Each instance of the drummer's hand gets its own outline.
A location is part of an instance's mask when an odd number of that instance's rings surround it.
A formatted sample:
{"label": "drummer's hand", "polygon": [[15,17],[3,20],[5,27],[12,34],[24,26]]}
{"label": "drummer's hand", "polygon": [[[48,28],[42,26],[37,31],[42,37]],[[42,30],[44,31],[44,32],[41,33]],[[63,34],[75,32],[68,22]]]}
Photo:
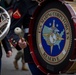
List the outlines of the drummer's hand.
{"label": "drummer's hand", "polygon": [[19,47],[23,49],[27,47],[27,44],[25,40],[23,39],[25,38],[21,38],[18,43],[19,46],[21,46]]}
{"label": "drummer's hand", "polygon": [[12,51],[8,51],[8,54],[7,52],[6,57],[8,57],[12,56]]}

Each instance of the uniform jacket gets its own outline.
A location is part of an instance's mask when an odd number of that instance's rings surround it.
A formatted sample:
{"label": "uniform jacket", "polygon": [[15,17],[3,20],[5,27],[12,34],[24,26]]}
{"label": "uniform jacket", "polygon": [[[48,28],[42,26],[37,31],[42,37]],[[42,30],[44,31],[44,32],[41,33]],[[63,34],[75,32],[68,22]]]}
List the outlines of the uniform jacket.
{"label": "uniform jacket", "polygon": [[[29,9],[30,9],[36,5],[38,4],[34,1],[30,0],[18,0],[18,1],[14,3],[12,8],[11,9],[13,10],[13,14],[11,19],[11,23],[10,30],[8,34],[8,37],[9,41],[14,45],[12,46],[16,46],[14,47],[18,46],[18,42],[20,38],[19,39],[18,34],[17,36],[14,32],[14,30],[16,27],[20,27],[20,29],[22,24],[24,20],[24,18],[28,15],[26,14],[30,14],[28,13]],[[27,24],[27,21],[25,21],[26,23],[24,24]],[[26,27],[25,25],[24,27]],[[28,5],[29,5],[29,6],[28,7]],[[33,10],[33,9],[32,8],[32,10]]]}
{"label": "uniform jacket", "polygon": [[[16,27],[20,27],[21,28],[22,24],[25,30],[25,28],[28,28],[29,25],[29,22],[30,22],[30,17],[34,11],[37,6],[37,2],[31,0],[19,0],[17,3],[14,4],[14,7],[12,8],[13,9],[13,14],[11,20],[13,22],[11,24],[10,30],[8,34],[8,38],[9,40],[16,49],[20,50],[20,48],[19,49],[18,42],[20,38],[19,38],[19,36],[14,33],[14,30]],[[30,49],[29,49],[29,46],[27,46],[27,48],[25,48],[26,50],[24,50],[24,57],[26,62],[33,62],[32,58],[31,58],[31,55],[30,55]],[[27,38],[28,41],[28,33],[25,33],[25,38]],[[15,5],[15,4],[17,4]]]}

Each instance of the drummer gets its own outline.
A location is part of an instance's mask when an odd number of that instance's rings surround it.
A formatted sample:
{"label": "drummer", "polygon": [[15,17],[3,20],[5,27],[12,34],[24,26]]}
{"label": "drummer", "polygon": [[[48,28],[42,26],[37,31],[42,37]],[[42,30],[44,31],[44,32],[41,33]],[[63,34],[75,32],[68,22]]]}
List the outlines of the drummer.
{"label": "drummer", "polygon": [[25,47],[27,48],[24,48],[24,56],[25,62],[27,62],[32,74],[33,75],[46,75],[38,69],[33,60],[30,54],[30,51],[29,46],[27,43],[27,47],[26,47],[26,43],[23,47],[23,42],[19,40],[21,40],[18,35],[17,36],[14,32],[14,30],[16,27],[20,27],[21,28],[22,26],[25,32],[24,37],[28,42],[28,35],[29,27],[28,29],[29,26],[30,18],[37,7],[38,5],[37,1],[36,3],[37,0],[36,1],[28,0],[18,0],[17,3],[15,3],[12,9],[13,9],[12,20],[11,26],[10,29],[8,36],[8,38],[13,45],[18,48],[18,47],[21,48]]}

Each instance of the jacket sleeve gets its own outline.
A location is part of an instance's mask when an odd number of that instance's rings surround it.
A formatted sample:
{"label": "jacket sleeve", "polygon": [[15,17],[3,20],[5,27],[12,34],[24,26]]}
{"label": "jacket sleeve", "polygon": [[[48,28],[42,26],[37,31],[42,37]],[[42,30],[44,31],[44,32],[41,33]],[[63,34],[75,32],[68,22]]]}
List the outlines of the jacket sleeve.
{"label": "jacket sleeve", "polygon": [[7,36],[9,41],[17,50],[21,50],[21,49],[18,44],[19,39],[20,39],[18,35],[16,35],[11,29]]}
{"label": "jacket sleeve", "polygon": [[2,41],[2,44],[6,53],[8,53],[8,51],[12,51],[11,45],[10,44],[6,36]]}

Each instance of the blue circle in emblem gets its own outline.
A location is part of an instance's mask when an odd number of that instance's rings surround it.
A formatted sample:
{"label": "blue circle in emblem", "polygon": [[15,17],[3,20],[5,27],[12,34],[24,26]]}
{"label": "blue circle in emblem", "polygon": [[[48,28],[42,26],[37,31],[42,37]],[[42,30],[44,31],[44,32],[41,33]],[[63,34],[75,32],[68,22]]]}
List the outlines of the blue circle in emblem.
{"label": "blue circle in emblem", "polygon": [[[47,54],[51,56],[55,56],[59,55],[62,51],[64,47],[66,39],[66,36],[64,26],[61,21],[61,20],[55,17],[51,17],[47,19],[43,25],[42,31],[41,34],[41,40],[43,48]],[[60,38],[61,38],[61,39],[60,40]]]}

